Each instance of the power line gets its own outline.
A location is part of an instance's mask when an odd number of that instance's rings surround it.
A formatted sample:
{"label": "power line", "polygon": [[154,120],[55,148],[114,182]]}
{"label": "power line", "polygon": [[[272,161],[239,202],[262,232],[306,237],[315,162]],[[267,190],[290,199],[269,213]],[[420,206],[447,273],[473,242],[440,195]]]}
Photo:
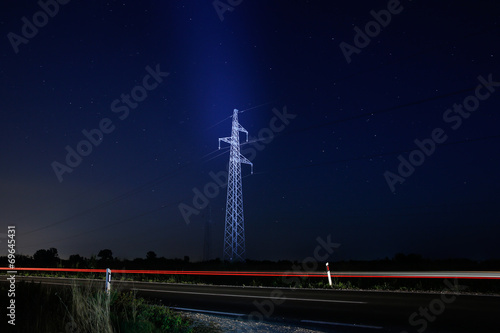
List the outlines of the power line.
{"label": "power line", "polygon": [[279,99],[275,99],[275,100],[261,104],[253,107],[242,110],[239,111],[240,114],[245,112],[248,111],[261,107],[265,105],[268,105],[272,103],[274,103]]}
{"label": "power line", "polygon": [[280,136],[302,133],[308,131],[348,121],[355,120],[393,111],[405,108],[412,106],[421,104],[464,93],[472,91],[477,87],[472,87],[474,88],[469,88],[457,90],[452,92],[435,96],[429,97],[415,101],[390,107],[364,113],[348,117],[338,119],[326,122],[322,122],[318,124],[293,130],[275,134],[267,137],[264,139],[260,139],[249,141],[247,144],[259,141],[273,139]]}
{"label": "power line", "polygon": [[[385,67],[391,66],[417,57],[430,52],[436,53],[436,48],[442,48],[445,44],[441,42],[440,44],[428,45],[419,52],[414,53],[407,57],[400,58],[372,68],[341,77],[335,80],[335,82],[343,81],[347,79],[371,72],[376,71]],[[489,26],[481,30],[453,39],[450,39],[446,41],[448,44],[452,45],[459,41],[473,37],[485,34],[500,28],[499,26]]]}
{"label": "power line", "polygon": [[[78,213],[43,226],[20,234],[22,235],[26,235],[50,228],[70,221],[75,218],[83,216],[95,210],[101,209],[111,205],[119,201],[127,198],[141,192],[147,188],[158,184],[171,178],[188,167],[195,162],[189,162],[174,170],[161,176],[157,177],[118,196],[90,208],[84,210]],[[204,161],[202,160],[219,150],[214,150],[197,160],[197,162],[205,163],[227,152],[222,152],[211,158]],[[228,150],[228,148],[223,149]]]}
{"label": "power line", "polygon": [[[313,167],[332,164],[338,163],[342,163],[361,160],[369,159],[386,156],[410,152],[416,149],[414,146],[413,148],[409,149],[394,151],[385,153],[375,154],[357,157],[351,158],[332,161],[313,163],[304,165],[300,165],[288,168],[284,168],[271,170],[258,172],[254,173],[254,175],[260,175],[273,172],[280,172],[300,169]],[[446,142],[438,145],[441,146],[446,146],[467,143],[487,140],[496,139],[500,138],[500,135],[493,135],[479,138],[462,140],[458,141],[450,142]]]}
{"label": "power line", "polygon": [[[292,167],[265,171],[254,173],[256,175],[267,174],[267,173],[288,171],[331,164],[348,162],[392,155],[409,152],[415,149],[414,147],[410,149],[401,150],[385,153],[371,155],[339,160],[303,165]],[[133,217],[115,222],[81,233],[47,242],[43,244],[58,242],[101,230],[109,227],[128,222],[135,219],[151,214],[170,206],[190,199],[190,197],[187,197],[180,201],[175,201],[157,208],[137,215]],[[496,135],[492,136],[488,136],[479,138],[456,141],[440,144],[440,146],[444,146],[460,144],[500,138],[500,135]],[[85,215],[83,211],[81,214],[77,214],[78,216]],[[21,248],[29,248],[37,246],[37,245],[26,247]],[[249,177],[249,175],[242,177],[243,178]],[[74,218],[71,217],[67,219]]]}
{"label": "power line", "polygon": [[385,108],[375,111],[368,112],[361,114],[357,115],[334,120],[303,128],[292,131],[285,132],[278,135],[288,135],[303,132],[344,122],[372,116],[397,110],[405,108],[412,106],[421,104],[436,100],[461,94],[467,92],[472,91],[476,88],[475,87],[469,88],[458,90],[448,93],[430,97],[407,103],[391,107]]}
{"label": "power line", "polygon": [[[46,240],[43,244],[48,244],[58,242],[69,239],[96,232],[110,227],[129,222],[138,218],[143,217],[164,209],[173,205],[179,203],[179,201],[173,201],[175,202],[168,203],[154,209],[139,214],[132,217],[121,220],[101,226],[88,231],[83,232],[75,234],[65,237],[53,240],[47,242]],[[19,248],[31,248],[36,247],[41,245],[42,243],[37,244],[28,246],[19,246]],[[187,197],[182,200],[190,199]]]}
{"label": "power line", "polygon": [[[242,113],[251,110],[273,103],[279,99],[275,99],[275,100],[269,102],[263,103],[259,105],[249,108],[239,111],[239,113]],[[206,128],[205,131],[206,131],[216,126],[229,119],[232,118],[232,115],[231,115]]]}
{"label": "power line", "polygon": [[26,232],[22,233],[22,235],[26,235],[46,229],[69,221],[73,219],[87,214],[92,211],[106,207],[140,192],[149,187],[155,185],[175,176],[179,172],[186,168],[194,162],[188,162],[172,172],[166,174],[149,181],[124,193],[120,195],[95,206],[68,217],[46,225]]}
{"label": "power line", "polygon": [[[396,106],[365,113],[358,115],[335,120],[292,131],[285,132],[273,136],[273,137],[300,133],[327,126],[351,120],[354,120],[374,115],[393,111],[411,106],[420,104],[460,94],[474,90],[476,88],[473,87],[431,97]],[[87,214],[96,209],[100,209],[140,192],[150,186],[155,185],[164,181],[183,169],[195,162],[189,162],[165,175],[158,177],[127,192],[121,195],[96,206],[88,209],[81,212],[39,228],[23,233],[21,234],[25,235],[52,227],[68,221],[74,218]],[[391,155],[396,153],[407,152],[405,151],[373,155],[373,157],[377,157],[387,155]],[[223,154],[221,153],[207,160],[207,162]],[[350,161],[350,160],[342,160],[330,163],[336,163]],[[215,153],[216,149],[205,156]],[[302,166],[305,167],[309,167],[314,165]],[[265,172],[255,173],[257,174],[261,174]],[[359,159],[366,159],[364,158],[356,158]],[[201,161],[203,157],[198,160]]]}

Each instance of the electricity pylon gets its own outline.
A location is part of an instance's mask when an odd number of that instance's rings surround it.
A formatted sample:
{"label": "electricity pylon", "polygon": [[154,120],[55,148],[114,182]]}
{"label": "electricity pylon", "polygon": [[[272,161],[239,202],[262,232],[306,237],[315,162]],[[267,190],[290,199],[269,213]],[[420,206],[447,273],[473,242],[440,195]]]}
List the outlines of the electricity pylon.
{"label": "electricity pylon", "polygon": [[210,259],[211,243],[211,234],[212,214],[212,209],[210,204],[209,209],[209,213],[208,218],[205,222],[204,235],[204,242],[203,257],[203,261],[207,261]]}
{"label": "electricity pylon", "polygon": [[245,253],[245,238],[244,225],[243,202],[242,190],[241,169],[241,163],[251,164],[251,172],[253,175],[253,164],[240,153],[240,142],[239,138],[240,132],[246,133],[246,142],[248,142],[248,132],[238,123],[238,110],[234,108],[232,119],[232,126],[231,137],[219,138],[219,150],[221,141],[230,144],[229,171],[228,178],[225,222],[224,243],[224,250],[223,259],[227,259],[231,261],[243,261]]}

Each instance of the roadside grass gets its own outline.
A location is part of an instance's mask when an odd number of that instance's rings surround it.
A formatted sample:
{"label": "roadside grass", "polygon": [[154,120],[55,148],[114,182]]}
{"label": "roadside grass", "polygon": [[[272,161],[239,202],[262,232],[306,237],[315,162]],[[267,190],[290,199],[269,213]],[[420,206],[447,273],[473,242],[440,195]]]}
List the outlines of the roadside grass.
{"label": "roadside grass", "polygon": [[[41,284],[22,282],[16,282],[15,299],[15,326],[9,325],[6,320],[2,320],[2,332],[65,332],[63,323],[68,320],[64,306],[59,299],[62,295],[62,292],[48,287],[43,288]],[[7,296],[8,284],[0,283],[0,294]],[[7,306],[2,297],[2,307]]]}
{"label": "roadside grass", "polygon": [[[132,292],[111,291],[109,295],[104,291],[92,284],[82,286],[75,283],[70,287],[55,287],[43,285],[39,283],[21,281],[16,284],[16,324],[0,331],[5,332],[45,332],[82,333],[91,332],[110,333],[121,332],[125,333],[134,332],[157,333],[164,332],[187,333],[216,333],[221,331],[215,326],[194,322],[188,318],[163,306],[149,303]],[[7,294],[7,284],[1,283],[0,288],[0,293]]]}
{"label": "roadside grass", "polygon": [[[382,278],[363,278],[341,277],[332,277],[333,284],[331,288],[326,279],[318,278],[295,277],[291,278],[271,277],[197,276],[170,275],[148,274],[124,274],[116,273],[112,276],[114,281],[133,281],[167,283],[197,284],[210,285],[227,285],[261,287],[274,287],[309,288],[320,289],[359,290],[396,291],[416,292],[433,291],[440,291],[443,287],[442,279]],[[466,293],[493,294],[500,294],[500,285],[497,280],[479,279],[469,279],[463,283],[467,285]],[[47,272],[21,272],[17,275],[24,276],[37,276],[52,277],[81,278],[94,279],[103,281],[103,274],[91,273],[84,274],[82,273],[58,272],[54,275]]]}

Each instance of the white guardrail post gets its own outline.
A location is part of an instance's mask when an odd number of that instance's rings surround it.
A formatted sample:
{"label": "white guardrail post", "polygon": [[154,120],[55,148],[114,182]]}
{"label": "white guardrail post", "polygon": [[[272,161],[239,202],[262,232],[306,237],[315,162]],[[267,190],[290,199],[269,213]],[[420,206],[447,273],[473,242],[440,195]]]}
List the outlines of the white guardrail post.
{"label": "white guardrail post", "polygon": [[106,277],[105,290],[108,295],[110,293],[111,283],[111,271],[108,267],[106,270]]}
{"label": "white guardrail post", "polygon": [[326,264],[328,279],[330,286],[331,287],[332,287],[332,283],[330,270],[329,267],[329,263],[327,262]]}

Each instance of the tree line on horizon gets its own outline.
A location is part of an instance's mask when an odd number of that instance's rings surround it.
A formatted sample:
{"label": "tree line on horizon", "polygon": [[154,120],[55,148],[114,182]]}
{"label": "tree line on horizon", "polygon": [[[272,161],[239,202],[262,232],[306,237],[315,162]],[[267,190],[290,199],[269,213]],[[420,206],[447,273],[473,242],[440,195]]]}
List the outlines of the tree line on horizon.
{"label": "tree line on horizon", "polygon": [[[154,251],[147,251],[145,258],[121,259],[113,256],[113,252],[109,249],[101,249],[97,255],[91,255],[89,259],[76,254],[70,255],[68,259],[61,259],[56,248],[37,250],[32,256],[16,254],[16,267],[77,268],[100,268],[123,269],[144,269],[159,270],[208,269],[247,268],[252,267],[256,269],[282,271],[305,270],[311,266],[299,261],[282,260],[278,261],[248,259],[244,262],[229,263],[218,258],[212,260],[199,262],[191,262],[189,257],[168,259],[164,257],[158,257]],[[398,253],[394,257],[375,260],[347,260],[330,262],[330,270],[335,271],[352,271],[416,270],[500,270],[500,259],[480,261],[462,258],[440,259],[429,259],[417,254],[406,254]],[[1,267],[7,267],[7,256],[0,257],[0,263]],[[325,270],[324,263],[316,263],[316,270]]]}

